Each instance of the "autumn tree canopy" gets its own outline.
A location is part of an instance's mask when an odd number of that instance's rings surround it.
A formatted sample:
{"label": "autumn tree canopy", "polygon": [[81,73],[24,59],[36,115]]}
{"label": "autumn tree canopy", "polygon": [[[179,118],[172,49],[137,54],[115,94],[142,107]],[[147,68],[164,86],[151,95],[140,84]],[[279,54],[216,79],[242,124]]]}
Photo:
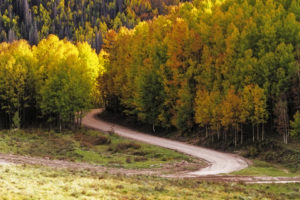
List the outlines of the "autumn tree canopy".
{"label": "autumn tree canopy", "polygon": [[[0,0],[0,41],[7,41],[0,44],[0,117],[2,126],[9,127],[20,121],[22,125],[30,121],[47,121],[60,127],[70,123],[79,124],[84,112],[92,104],[101,104],[108,110],[129,115],[142,122],[152,125],[154,131],[161,127],[168,129],[172,127],[183,133],[203,133],[207,138],[228,141],[235,145],[242,144],[245,138],[254,142],[264,140],[267,131],[280,133],[287,144],[289,135],[298,133],[298,123],[300,104],[300,23],[300,0],[279,1],[271,0],[244,1],[230,0],[223,1],[135,0],[122,1],[118,0],[76,1],[71,0],[59,1],[38,1],[20,0],[16,1]],[[29,44],[23,40],[12,42],[20,37],[29,40]]]}
{"label": "autumn tree canopy", "polygon": [[107,109],[125,113],[153,126],[174,127],[183,132],[199,131],[203,128],[208,136],[225,139],[231,135],[235,144],[243,142],[243,138],[247,137],[255,141],[265,140],[265,129],[278,131],[283,137],[286,143],[289,133],[289,118],[297,112],[294,108],[299,108],[299,102],[300,24],[300,4],[298,0],[284,1],[253,1],[249,0],[243,1],[229,0],[221,3],[208,4],[204,1],[196,1],[181,4],[171,9],[168,15],[157,17],[151,21],[139,23],[134,29],[124,28],[118,33],[112,31],[107,34],[104,43],[103,49],[107,54],[108,61],[105,65],[106,72],[99,78],[102,88]]}
{"label": "autumn tree canopy", "polygon": [[78,125],[85,111],[90,108],[92,102],[95,97],[94,93],[97,88],[96,80],[99,74],[103,72],[103,66],[99,63],[99,58],[95,51],[86,43],[78,43],[75,45],[66,40],[60,40],[57,36],[51,35],[48,38],[44,39],[36,46],[31,47],[26,41],[22,40],[11,43],[1,43],[0,48],[0,116],[2,127],[11,127],[14,122],[13,118],[18,115],[22,126],[33,121],[40,119],[48,121],[51,124],[59,124],[60,127],[69,123]]}

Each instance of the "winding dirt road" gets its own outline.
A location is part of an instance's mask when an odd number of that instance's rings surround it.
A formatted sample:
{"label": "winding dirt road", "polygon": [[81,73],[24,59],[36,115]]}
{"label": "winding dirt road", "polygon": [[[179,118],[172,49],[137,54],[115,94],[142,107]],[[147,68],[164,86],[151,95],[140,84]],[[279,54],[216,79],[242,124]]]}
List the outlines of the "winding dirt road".
{"label": "winding dirt road", "polygon": [[240,170],[248,167],[248,163],[246,159],[241,157],[237,155],[215,151],[210,149],[205,148],[184,143],[154,136],[142,133],[125,127],[104,121],[96,116],[102,112],[102,109],[94,109],[86,115],[86,116],[83,120],[83,125],[90,128],[106,132],[112,131],[120,136],[143,142],[150,144],[159,146],[175,150],[195,157],[203,160],[207,162],[208,166],[200,169],[196,171],[178,174],[162,175],[165,177],[186,178],[190,177],[190,178],[194,177],[201,180],[220,182],[233,182],[256,183],[300,183],[300,177],[279,177],[257,176],[241,176],[219,175],[223,173],[228,173]]}
{"label": "winding dirt road", "polygon": [[103,110],[99,109],[95,109],[90,112],[83,120],[83,125],[87,127],[107,132],[113,130],[117,134],[121,136],[154,145],[163,147],[187,154],[206,161],[208,163],[208,167],[200,169],[196,171],[185,174],[185,177],[193,177],[210,175],[214,175],[224,173],[228,173],[240,170],[248,167],[247,161],[243,158],[234,154],[224,153],[184,143],[167,139],[145,134],[117,125],[106,122],[96,117]]}
{"label": "winding dirt road", "polygon": [[136,140],[155,145],[175,150],[195,157],[204,160],[208,163],[208,166],[192,172],[186,169],[186,167],[190,167],[190,163],[184,162],[167,165],[155,170],[151,169],[138,170],[118,168],[110,168],[94,164],[67,161],[61,160],[50,160],[47,158],[24,156],[8,154],[0,154],[0,165],[23,164],[38,165],[42,165],[54,168],[65,168],[73,170],[86,170],[103,173],[108,171],[112,174],[136,175],[140,174],[145,175],[152,175],[164,177],[183,178],[196,178],[200,180],[219,182],[233,182],[256,183],[300,183],[300,176],[296,177],[278,177],[256,176],[241,176],[219,175],[223,173],[228,173],[248,167],[247,160],[239,156],[232,154],[224,153],[212,150],[167,139],[153,136],[145,134],[117,125],[107,122],[101,120],[96,116],[103,110],[99,109],[94,109],[83,120],[83,124],[87,127],[102,131],[113,131],[118,135]]}
{"label": "winding dirt road", "polygon": [[237,155],[215,151],[210,149],[205,148],[184,143],[171,140],[150,135],[139,132],[125,127],[107,122],[100,119],[96,116],[103,110],[101,109],[94,109],[86,115],[86,116],[83,120],[83,125],[87,127],[106,132],[111,131],[121,136],[146,143],[163,147],[175,150],[195,157],[204,160],[208,163],[207,167],[199,169],[199,170],[178,175],[179,174],[172,174],[167,177],[183,177],[181,178],[195,177],[199,179],[208,181],[225,182],[233,182],[256,183],[300,183],[300,177],[278,177],[256,176],[237,176],[219,175],[217,174],[228,173],[240,170],[248,167],[248,163],[246,159],[241,157]]}

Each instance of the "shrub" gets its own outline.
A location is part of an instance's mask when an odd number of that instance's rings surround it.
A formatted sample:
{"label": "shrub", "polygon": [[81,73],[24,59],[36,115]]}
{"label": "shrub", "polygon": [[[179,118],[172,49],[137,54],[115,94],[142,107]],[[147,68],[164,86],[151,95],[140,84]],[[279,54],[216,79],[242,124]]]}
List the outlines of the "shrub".
{"label": "shrub", "polygon": [[119,189],[123,189],[125,187],[122,185],[117,185],[116,188]]}
{"label": "shrub", "polygon": [[21,127],[20,123],[21,119],[20,120],[19,113],[17,112],[15,112],[13,119],[12,118],[13,122],[14,128],[20,129],[20,125]]}
{"label": "shrub", "polygon": [[115,150],[110,146],[109,146],[107,150],[108,151],[112,152],[113,151]]}
{"label": "shrub", "polygon": [[81,142],[81,147],[84,147],[91,148],[94,146],[92,144],[86,141],[82,141],[84,142]]}
{"label": "shrub", "polygon": [[160,160],[164,161],[167,161],[167,158],[164,157]]}
{"label": "shrub", "polygon": [[95,145],[99,145],[110,144],[111,142],[110,138],[106,137],[108,136],[99,135],[95,141],[94,143]]}
{"label": "shrub", "polygon": [[277,156],[276,152],[269,151],[265,153],[264,156],[264,160],[269,161],[271,161],[276,160],[276,156]]}
{"label": "shrub", "polygon": [[154,190],[160,192],[164,191],[165,190],[164,185],[158,185],[160,186],[155,186]]}
{"label": "shrub", "polygon": [[111,129],[108,131],[109,135],[114,135],[115,133],[114,128],[112,126]]}
{"label": "shrub", "polygon": [[140,151],[136,151],[132,153],[133,155],[140,156],[144,156],[148,154],[148,152]]}
{"label": "shrub", "polygon": [[132,162],[131,157],[127,157],[126,159],[126,163],[131,163]]}
{"label": "shrub", "polygon": [[125,151],[131,148],[132,149],[140,149],[141,147],[142,146],[138,144],[133,142],[129,142],[131,143],[121,143],[117,144],[116,149],[115,147],[115,152],[120,152]]}
{"label": "shrub", "polygon": [[134,160],[136,162],[146,161],[149,160],[145,157],[144,157],[138,156],[140,157],[135,157]]}
{"label": "shrub", "polygon": [[257,148],[255,147],[251,146],[248,148],[247,157],[256,157],[259,153]]}

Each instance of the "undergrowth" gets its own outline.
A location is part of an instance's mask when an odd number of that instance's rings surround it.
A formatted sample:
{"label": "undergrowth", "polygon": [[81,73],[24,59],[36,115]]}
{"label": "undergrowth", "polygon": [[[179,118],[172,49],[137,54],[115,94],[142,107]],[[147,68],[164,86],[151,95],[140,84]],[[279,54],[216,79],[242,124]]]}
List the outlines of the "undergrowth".
{"label": "undergrowth", "polygon": [[30,130],[0,131],[0,153],[9,153],[21,155],[25,155],[42,157],[46,157],[50,159],[57,159],[73,161],[79,161],[100,164],[105,166],[129,168],[154,168],[164,164],[171,163],[184,160],[194,162],[190,157],[175,151],[150,145],[122,138],[114,134],[107,134],[96,131],[88,130],[84,130],[74,133],[69,131],[61,133],[49,132],[36,129]]}

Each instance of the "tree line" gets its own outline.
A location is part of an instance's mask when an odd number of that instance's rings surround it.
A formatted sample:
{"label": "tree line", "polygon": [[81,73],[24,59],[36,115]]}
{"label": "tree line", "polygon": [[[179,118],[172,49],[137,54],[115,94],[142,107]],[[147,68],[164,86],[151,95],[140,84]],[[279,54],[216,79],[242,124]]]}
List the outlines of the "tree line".
{"label": "tree line", "polygon": [[[109,110],[135,116],[138,120],[152,125],[154,132],[157,127],[175,127],[183,133],[202,131],[213,140],[230,140],[234,144],[242,143],[246,138],[255,142],[264,140],[267,128],[270,132],[276,131],[282,135],[283,141],[287,143],[290,132],[294,134],[299,133],[299,116],[296,112],[300,110],[300,73],[299,69],[300,59],[300,0],[279,1],[271,0],[247,0],[243,1],[235,0],[228,0],[222,3],[208,4],[204,1],[194,0],[172,8],[168,15],[158,17],[150,21],[140,23],[132,29],[122,27],[118,33],[113,30],[108,31],[105,38],[102,52],[105,70],[98,80],[105,106]],[[293,131],[289,131],[291,119],[291,123]]]}
{"label": "tree line", "polygon": [[61,129],[64,127],[75,128],[81,124],[81,120],[85,112],[94,104],[98,101],[99,95],[96,82],[97,76],[103,72],[101,61],[95,51],[87,42],[80,42],[75,45],[66,40],[59,40],[58,36],[51,35],[35,46],[31,46],[24,40],[15,41],[11,43],[0,43],[0,128],[20,128],[37,122]]}
{"label": "tree line", "polygon": [[165,14],[168,10],[168,6],[178,4],[180,0],[92,0],[26,0],[0,0],[0,42],[11,42],[18,39],[24,39],[28,40],[30,44],[36,45],[39,41],[45,38],[50,34],[54,34],[61,38],[67,38],[75,42],[82,41],[86,41],[99,52],[103,41],[103,37],[106,33],[108,29],[118,30],[122,26],[133,28],[139,21],[148,20],[160,14]]}
{"label": "tree line", "polygon": [[[0,43],[0,127],[7,128],[25,126],[31,122],[44,123],[61,128],[69,124],[73,127],[79,125],[85,111],[93,105],[101,103],[109,110],[133,116],[138,120],[153,126],[153,131],[160,127],[167,128],[175,127],[183,133],[196,132],[203,132],[208,139],[229,141],[236,145],[242,144],[245,138],[254,142],[264,140],[267,133],[275,130],[282,135],[284,143],[288,143],[289,134],[296,135],[300,133],[300,48],[300,5],[299,0],[278,1],[272,0],[248,0],[244,1],[228,0],[223,3],[197,0],[166,8],[154,0],[144,1],[133,0],[129,1],[35,1],[24,0],[14,1],[0,0],[0,23],[2,40],[11,41]],[[127,24],[123,21],[116,27],[105,19],[116,19],[122,10],[128,16],[132,14],[135,20],[133,24]],[[165,5],[179,4],[179,1],[164,0]],[[26,38],[29,42],[22,40],[12,41],[17,38]],[[92,28],[86,32],[87,22]],[[67,40],[79,41],[76,45]],[[98,51],[103,48],[98,55],[93,48]],[[67,39],[60,40],[61,36]],[[58,36],[50,34],[55,32]]]}

